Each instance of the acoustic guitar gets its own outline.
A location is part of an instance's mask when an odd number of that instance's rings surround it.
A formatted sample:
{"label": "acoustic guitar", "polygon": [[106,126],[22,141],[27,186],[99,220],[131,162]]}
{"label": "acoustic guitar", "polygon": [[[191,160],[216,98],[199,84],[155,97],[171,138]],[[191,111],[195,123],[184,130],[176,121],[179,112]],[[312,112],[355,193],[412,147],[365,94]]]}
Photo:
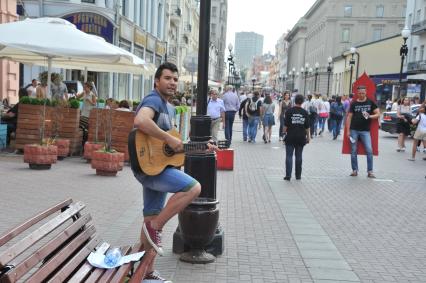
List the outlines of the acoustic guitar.
{"label": "acoustic guitar", "polygon": [[[137,129],[133,129],[129,135],[128,142],[129,158],[133,170],[137,172],[143,171],[147,175],[154,176],[159,174],[168,166],[179,167],[184,164],[184,152],[190,152],[203,151],[207,149],[207,142],[195,142],[185,143],[183,146],[184,148],[182,152],[176,152],[163,141],[161,140],[145,134]],[[173,129],[167,132],[175,137],[180,139],[180,133]]]}

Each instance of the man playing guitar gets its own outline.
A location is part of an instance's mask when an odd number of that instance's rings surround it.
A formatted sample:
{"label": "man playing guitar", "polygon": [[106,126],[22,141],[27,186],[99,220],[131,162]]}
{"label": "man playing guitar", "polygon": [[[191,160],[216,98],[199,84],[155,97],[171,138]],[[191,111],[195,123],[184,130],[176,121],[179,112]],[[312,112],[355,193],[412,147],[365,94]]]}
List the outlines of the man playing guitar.
{"label": "man playing guitar", "polygon": [[[163,255],[163,251],[161,243],[161,232],[163,227],[170,219],[181,211],[197,197],[201,191],[201,186],[199,182],[179,169],[171,167],[166,167],[160,174],[153,176],[148,175],[141,171],[133,170],[135,177],[143,186],[143,195],[144,207],[143,209],[144,221],[141,234],[141,241],[146,245],[151,245],[159,255]],[[183,151],[183,144],[181,140],[171,135],[167,131],[172,130],[171,118],[167,109],[167,100],[174,95],[176,91],[178,80],[178,69],[174,64],[167,62],[159,66],[155,74],[154,85],[154,90],[147,96],[143,100],[136,111],[136,116],[134,122],[135,127],[146,135],[162,140],[172,149],[176,152]],[[153,269],[153,264],[151,264],[144,279],[150,279],[166,281],[157,274]],[[174,193],[165,206],[164,207],[167,193]]]}

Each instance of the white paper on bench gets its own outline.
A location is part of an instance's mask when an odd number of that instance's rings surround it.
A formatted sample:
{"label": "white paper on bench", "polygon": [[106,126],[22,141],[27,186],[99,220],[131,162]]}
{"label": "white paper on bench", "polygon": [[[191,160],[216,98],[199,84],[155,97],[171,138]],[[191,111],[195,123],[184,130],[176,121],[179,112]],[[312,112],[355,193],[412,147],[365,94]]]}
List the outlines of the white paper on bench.
{"label": "white paper on bench", "polygon": [[116,265],[112,266],[107,266],[104,261],[105,255],[106,254],[95,252],[91,252],[87,259],[90,264],[95,267],[108,269],[115,268],[124,264],[128,263],[132,261],[139,261],[142,257],[144,255],[145,251],[135,253],[124,256],[122,256]]}

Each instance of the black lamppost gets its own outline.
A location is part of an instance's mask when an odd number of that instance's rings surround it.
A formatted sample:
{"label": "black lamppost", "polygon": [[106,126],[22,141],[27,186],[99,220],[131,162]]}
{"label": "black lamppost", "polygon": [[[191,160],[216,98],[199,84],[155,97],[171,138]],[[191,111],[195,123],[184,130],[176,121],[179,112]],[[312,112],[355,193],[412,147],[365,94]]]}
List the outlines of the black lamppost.
{"label": "black lamppost", "polygon": [[351,58],[349,62],[350,66],[350,72],[349,89],[349,94],[352,94],[352,83],[353,71],[353,67],[355,64],[354,54],[356,53],[356,48],[354,47],[352,47],[350,48]]}
{"label": "black lamppost", "polygon": [[332,64],[333,60],[331,56],[330,57],[329,56],[327,60],[328,62],[327,71],[328,75],[327,90],[327,99],[329,96],[329,92],[330,82],[330,78],[332,70]]}
{"label": "black lamppost", "polygon": [[401,34],[403,38],[404,42],[400,49],[401,62],[399,78],[399,83],[398,94],[397,98],[400,99],[402,81],[403,65],[406,57],[408,53],[408,48],[406,42],[408,38],[410,35],[410,30],[408,27],[404,27],[404,28],[401,33]]}
{"label": "black lamppost", "polygon": [[278,87],[278,91],[281,92],[282,91],[281,84],[282,86],[283,76],[280,75],[278,78],[278,83],[279,81]]}
{"label": "black lamppost", "polygon": [[295,88],[295,83],[296,69],[294,68],[289,72],[289,77],[290,75],[292,79],[292,83],[291,90],[293,93]]}
{"label": "black lamppost", "polygon": [[305,65],[305,69],[304,67],[301,67],[301,74],[303,78],[303,74],[304,76],[304,84],[303,95],[306,96],[306,85],[307,75],[309,71],[309,65],[307,62]]}
{"label": "black lamppost", "polygon": [[315,77],[314,90],[316,93],[317,89],[317,82],[318,74],[319,66],[320,66],[318,62],[316,62],[315,65]]}
{"label": "black lamppost", "polygon": [[233,45],[230,43],[228,46],[229,53],[228,60],[228,85],[232,84],[231,83],[230,80],[232,74],[233,76],[234,63],[233,59],[234,59],[232,52],[233,48]]}
{"label": "black lamppost", "polygon": [[282,91],[286,91],[286,87],[285,86],[288,76],[287,74],[284,74],[283,79],[282,87]]}
{"label": "black lamppost", "polygon": [[251,80],[252,82],[252,90],[254,93],[254,88],[256,80],[256,77],[253,76]]}

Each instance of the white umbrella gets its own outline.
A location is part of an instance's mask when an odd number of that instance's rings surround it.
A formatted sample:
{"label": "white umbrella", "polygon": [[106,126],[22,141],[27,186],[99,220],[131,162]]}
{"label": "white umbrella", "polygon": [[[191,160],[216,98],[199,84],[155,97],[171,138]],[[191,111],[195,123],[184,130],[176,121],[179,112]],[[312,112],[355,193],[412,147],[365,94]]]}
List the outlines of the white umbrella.
{"label": "white umbrella", "polygon": [[26,64],[31,64],[45,66],[47,65],[50,73],[51,65],[61,68],[78,69],[87,69],[93,71],[114,72],[118,72],[138,74],[148,73],[149,67],[142,59],[131,53],[79,30],[71,23],[63,19],[57,18],[38,18],[36,19],[26,19],[22,21],[0,24],[0,57],[9,59]]}

